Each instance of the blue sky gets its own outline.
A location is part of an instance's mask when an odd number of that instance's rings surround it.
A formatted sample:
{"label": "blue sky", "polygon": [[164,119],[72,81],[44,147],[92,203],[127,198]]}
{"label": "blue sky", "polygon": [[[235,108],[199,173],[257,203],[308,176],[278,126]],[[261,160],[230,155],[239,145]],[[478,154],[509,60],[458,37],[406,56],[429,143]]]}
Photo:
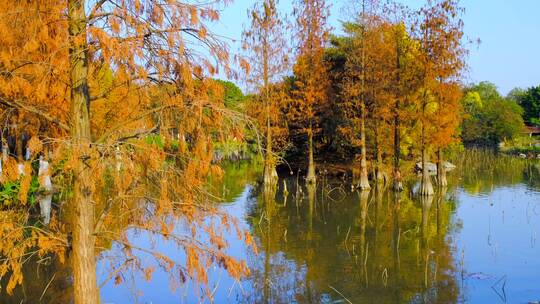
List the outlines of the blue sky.
{"label": "blue sky", "polygon": [[[464,21],[465,25],[465,35],[472,39],[478,38],[483,42],[478,46],[471,46],[468,60],[469,70],[464,83],[478,82],[486,80],[495,83],[504,95],[514,87],[526,88],[540,85],[540,0],[461,0],[462,5],[465,9]],[[213,27],[213,31],[229,38],[239,40],[244,26],[247,22],[247,10],[251,7],[255,0],[235,0],[232,4],[225,8],[222,14],[220,22]],[[328,0],[331,7],[331,14],[330,23],[337,32],[341,26],[339,20],[347,19],[343,9],[351,0]],[[283,11],[290,13],[293,0],[281,0],[280,6]],[[402,0],[401,2],[414,8],[420,6],[425,1],[419,0]],[[232,48],[235,52],[239,46],[233,44]]]}

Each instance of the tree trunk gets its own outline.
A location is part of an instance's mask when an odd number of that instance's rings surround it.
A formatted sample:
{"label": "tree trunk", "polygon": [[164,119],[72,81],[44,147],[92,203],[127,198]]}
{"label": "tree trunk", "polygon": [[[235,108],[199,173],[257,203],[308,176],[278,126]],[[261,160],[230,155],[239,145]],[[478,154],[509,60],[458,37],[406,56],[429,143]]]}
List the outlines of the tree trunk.
{"label": "tree trunk", "polygon": [[267,107],[267,127],[266,125],[267,130],[266,149],[265,160],[263,182],[264,180],[265,187],[274,187],[277,185],[278,177],[276,169],[273,155],[272,144],[272,140],[271,127],[270,122],[268,104]]}
{"label": "tree trunk", "polygon": [[[362,28],[362,37],[361,60],[361,90],[360,113],[360,125],[361,149],[360,172],[360,178],[359,182],[358,187],[361,191],[370,189],[367,171],[366,151],[365,128],[365,119],[366,115],[365,102],[365,95],[366,90],[365,81],[366,77],[365,50],[366,49],[365,36],[364,28]],[[365,1],[362,1],[362,18],[366,17],[365,16]]]}
{"label": "tree trunk", "polygon": [[384,183],[385,179],[384,173],[382,169],[382,150],[380,146],[379,129],[378,123],[376,123],[375,130],[375,146],[376,154],[375,177],[377,185],[378,187],[379,185]]}
{"label": "tree trunk", "polygon": [[430,196],[434,194],[434,190],[432,184],[427,164],[428,163],[427,154],[426,148],[424,144],[422,144],[422,175],[421,182],[420,195],[425,196]]}
{"label": "tree trunk", "polygon": [[70,43],[71,89],[71,120],[72,156],[75,164],[74,173],[73,197],[71,203],[72,217],[72,231],[73,235],[72,244],[72,255],[71,259],[74,278],[74,300],[76,304],[99,304],[99,294],[96,277],[96,265],[94,227],[94,206],[92,200],[92,194],[93,188],[90,169],[86,162],[90,156],[91,140],[89,109],[88,68],[87,47],[85,5],[84,0],[68,0],[68,15]]}
{"label": "tree trunk", "polygon": [[3,139],[2,146],[2,160],[3,162],[7,162],[9,155],[9,147],[7,141],[8,140]]}
{"label": "tree trunk", "polygon": [[23,143],[21,125],[20,120],[21,119],[17,118],[17,123],[15,129],[15,140],[16,146],[15,150],[18,163],[21,164],[24,162],[23,153]]}
{"label": "tree trunk", "polygon": [[366,143],[365,128],[365,104],[363,99],[361,103],[360,131],[361,143],[360,142],[361,147],[360,173],[358,189],[362,191],[371,189],[368,178],[367,167]]}
{"label": "tree trunk", "polygon": [[2,136],[2,148],[0,162],[0,178],[2,178],[3,170],[3,164],[7,162],[9,154],[9,148],[6,140]]}
{"label": "tree trunk", "polygon": [[266,129],[267,134],[266,143],[266,152],[264,172],[264,183],[266,188],[275,188],[277,185],[278,177],[275,166],[276,165],[273,157],[272,140],[270,110],[270,81],[269,50],[270,46],[267,37],[268,34],[265,26],[264,31],[262,48],[263,64],[263,76],[264,94]]}
{"label": "tree trunk", "polygon": [[441,149],[438,149],[437,154],[437,175],[438,187],[441,188],[447,187],[448,184],[446,174],[446,169],[444,165],[444,162]]}
{"label": "tree trunk", "polygon": [[49,168],[49,162],[42,157],[40,157],[38,174],[40,186],[47,192],[41,197],[39,199],[40,212],[43,223],[47,226],[50,222],[51,213],[52,197],[52,192],[53,188]]}
{"label": "tree trunk", "polygon": [[[393,174],[393,190],[399,192],[403,190],[403,188],[400,167],[400,122],[399,116],[396,112],[394,115],[394,140],[393,147],[394,151]],[[396,102],[396,107],[399,106],[399,101]]]}
{"label": "tree trunk", "polygon": [[316,180],[315,167],[313,152],[313,130],[311,126],[308,132],[309,152],[308,150],[309,156],[309,158],[308,171],[306,179],[307,183],[312,185],[316,184]]}
{"label": "tree trunk", "polygon": [[[399,192],[403,190],[402,180],[401,176],[400,167],[400,151],[401,153],[400,144],[400,124],[401,122],[399,113],[400,107],[400,99],[396,97],[395,106],[393,110],[394,122],[394,136],[393,147],[394,151],[393,174],[393,187],[394,191]],[[399,73],[401,66],[400,55],[401,57],[401,50],[397,42],[396,55],[396,83],[399,88],[401,78]]]}
{"label": "tree trunk", "polygon": [[23,153],[23,144],[21,128],[21,124],[19,123],[19,119],[17,119],[17,124],[15,128],[15,140],[16,146],[15,151],[16,149],[17,166],[18,176],[22,176],[25,174],[24,169],[25,169]]}
{"label": "tree trunk", "polygon": [[[425,121],[421,120],[421,147],[422,175],[421,182],[420,195],[426,196],[430,196],[434,194],[434,192],[427,164],[428,162],[428,158],[426,138],[425,129]],[[426,99],[426,92],[424,92],[422,108],[422,120],[425,116],[425,109],[427,104]]]}

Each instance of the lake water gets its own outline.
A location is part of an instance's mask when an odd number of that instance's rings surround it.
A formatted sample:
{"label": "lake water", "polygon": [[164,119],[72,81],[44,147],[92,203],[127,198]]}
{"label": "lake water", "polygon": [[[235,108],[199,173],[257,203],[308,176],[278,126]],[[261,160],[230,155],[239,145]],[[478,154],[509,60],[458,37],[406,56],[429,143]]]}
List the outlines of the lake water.
{"label": "lake water", "polygon": [[[320,179],[316,191],[307,188],[294,177],[281,180],[275,199],[264,199],[256,180],[260,172],[247,163],[227,165],[224,181],[212,183],[212,190],[224,197],[223,210],[239,219],[240,227],[250,231],[258,246],[258,255],[248,249],[232,235],[228,237],[231,255],[246,260],[251,270],[251,275],[240,282],[233,281],[224,270],[217,268],[210,269],[210,288],[215,303],[538,303],[540,299],[540,166],[539,162],[501,157],[486,153],[473,153],[455,160],[457,169],[449,175],[450,186],[430,198],[422,198],[408,192],[397,195],[383,189],[365,193],[351,192],[350,183]],[[203,290],[189,281],[174,288],[167,272],[158,269],[149,283],[136,273],[124,279],[124,283],[117,285],[110,281],[101,288],[102,303],[198,303]],[[33,279],[44,283],[34,285],[46,286],[54,274],[58,275],[44,295],[27,286],[12,297],[0,296],[0,303],[40,302],[65,303],[69,297],[69,270],[51,270],[31,271],[24,283]],[[183,253],[170,243],[158,240],[156,248],[171,257],[183,258]],[[102,282],[108,275],[106,262],[101,262],[98,271]],[[142,244],[150,242],[147,236],[133,233],[130,238]],[[283,183],[287,184],[288,195],[284,196]],[[66,280],[58,280],[63,274]]]}

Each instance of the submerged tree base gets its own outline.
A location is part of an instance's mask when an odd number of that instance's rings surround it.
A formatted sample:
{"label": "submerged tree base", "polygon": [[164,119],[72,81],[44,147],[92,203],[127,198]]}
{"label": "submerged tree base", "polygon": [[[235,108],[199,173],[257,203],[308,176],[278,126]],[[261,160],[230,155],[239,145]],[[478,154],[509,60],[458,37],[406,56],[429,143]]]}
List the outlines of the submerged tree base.
{"label": "submerged tree base", "polygon": [[357,185],[357,189],[361,191],[367,191],[371,189],[371,187],[368,180],[367,176],[362,176],[360,179],[359,183]]}
{"label": "submerged tree base", "polygon": [[422,178],[419,194],[423,196],[430,196],[434,195],[434,189],[432,184],[431,179],[428,175],[426,178]]}
{"label": "submerged tree base", "polygon": [[278,180],[278,175],[275,167],[270,165],[265,165],[264,171],[263,182],[266,188],[267,187],[271,187],[275,188],[277,184]]}

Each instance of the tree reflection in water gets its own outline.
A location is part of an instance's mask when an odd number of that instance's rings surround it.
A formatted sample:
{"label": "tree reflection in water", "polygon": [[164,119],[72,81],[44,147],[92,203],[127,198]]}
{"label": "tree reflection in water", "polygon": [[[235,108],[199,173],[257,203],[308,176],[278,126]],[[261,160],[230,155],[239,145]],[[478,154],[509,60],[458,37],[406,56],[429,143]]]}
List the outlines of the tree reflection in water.
{"label": "tree reflection in water", "polygon": [[[55,304],[72,303],[73,293],[72,273],[65,263],[61,263],[54,258],[50,257],[38,258],[35,254],[23,265],[23,283],[15,288],[13,295],[8,296],[0,292],[0,303],[7,304],[36,303],[46,303]],[[7,278],[3,278],[0,282],[0,286],[4,286],[7,282]]]}
{"label": "tree reflection in water", "polygon": [[376,188],[370,192],[349,192],[338,184],[329,183],[326,189],[314,189],[301,185],[302,191],[296,190],[296,181],[287,180],[289,192],[302,194],[298,208],[293,204],[282,204],[285,200],[279,190],[275,200],[264,200],[263,195],[255,192],[251,202],[250,226],[260,244],[261,256],[252,258],[249,265],[252,270],[251,280],[255,289],[262,287],[263,292],[249,295],[244,302],[261,303],[286,303],[293,302],[308,303],[331,302],[337,300],[360,302],[386,303],[417,302],[441,303],[456,302],[459,294],[451,245],[445,241],[451,228],[450,218],[455,206],[447,197],[445,189],[430,198],[411,197]]}
{"label": "tree reflection in water", "polygon": [[[480,289],[469,289],[472,281],[468,275],[479,270],[490,271],[493,266],[463,265],[461,246],[456,238],[465,233],[459,230],[469,216],[469,228],[487,220],[490,204],[499,204],[503,211],[519,210],[513,216],[532,216],[525,208],[534,209],[534,199],[539,192],[540,168],[537,161],[506,158],[483,152],[469,152],[465,157],[453,161],[462,169],[449,175],[449,187],[441,189],[431,198],[411,196],[408,192],[398,193],[376,186],[369,192],[352,192],[340,182],[322,180],[316,189],[298,183],[296,177],[279,181],[279,188],[266,193],[255,181],[261,173],[249,164],[236,164],[227,166],[223,179],[210,181],[209,190],[212,195],[222,197],[225,202],[236,202],[224,205],[242,209],[241,219],[254,236],[260,252],[256,254],[239,245],[241,252],[246,255],[251,275],[242,282],[242,289],[232,288],[223,281],[218,288],[227,290],[214,300],[220,303],[330,303],[336,301],[358,303],[449,303],[462,302],[476,296]],[[69,269],[52,260],[37,261],[33,260],[25,264],[23,283],[10,298],[0,292],[0,303],[41,303],[61,303],[69,303],[72,296],[70,288],[71,276]],[[500,193],[504,191],[525,201],[531,200],[530,205],[500,201],[481,202],[476,200],[494,194],[494,189]],[[166,282],[158,281],[155,293],[167,293]],[[530,262],[536,255],[533,247],[526,251],[520,251]],[[468,214],[455,212],[468,208],[467,204],[481,209],[470,210]],[[516,240],[511,246],[518,248],[526,246]],[[484,253],[490,250],[479,244],[478,250]],[[512,271],[508,264],[500,264],[507,271]],[[491,280],[485,282],[490,293]],[[152,299],[158,294],[149,294],[146,299]],[[127,223],[117,223],[119,230]],[[520,229],[533,229],[524,224]],[[504,235],[497,236],[502,244]],[[170,300],[179,297],[171,293]],[[535,218],[530,218],[533,226]]]}

